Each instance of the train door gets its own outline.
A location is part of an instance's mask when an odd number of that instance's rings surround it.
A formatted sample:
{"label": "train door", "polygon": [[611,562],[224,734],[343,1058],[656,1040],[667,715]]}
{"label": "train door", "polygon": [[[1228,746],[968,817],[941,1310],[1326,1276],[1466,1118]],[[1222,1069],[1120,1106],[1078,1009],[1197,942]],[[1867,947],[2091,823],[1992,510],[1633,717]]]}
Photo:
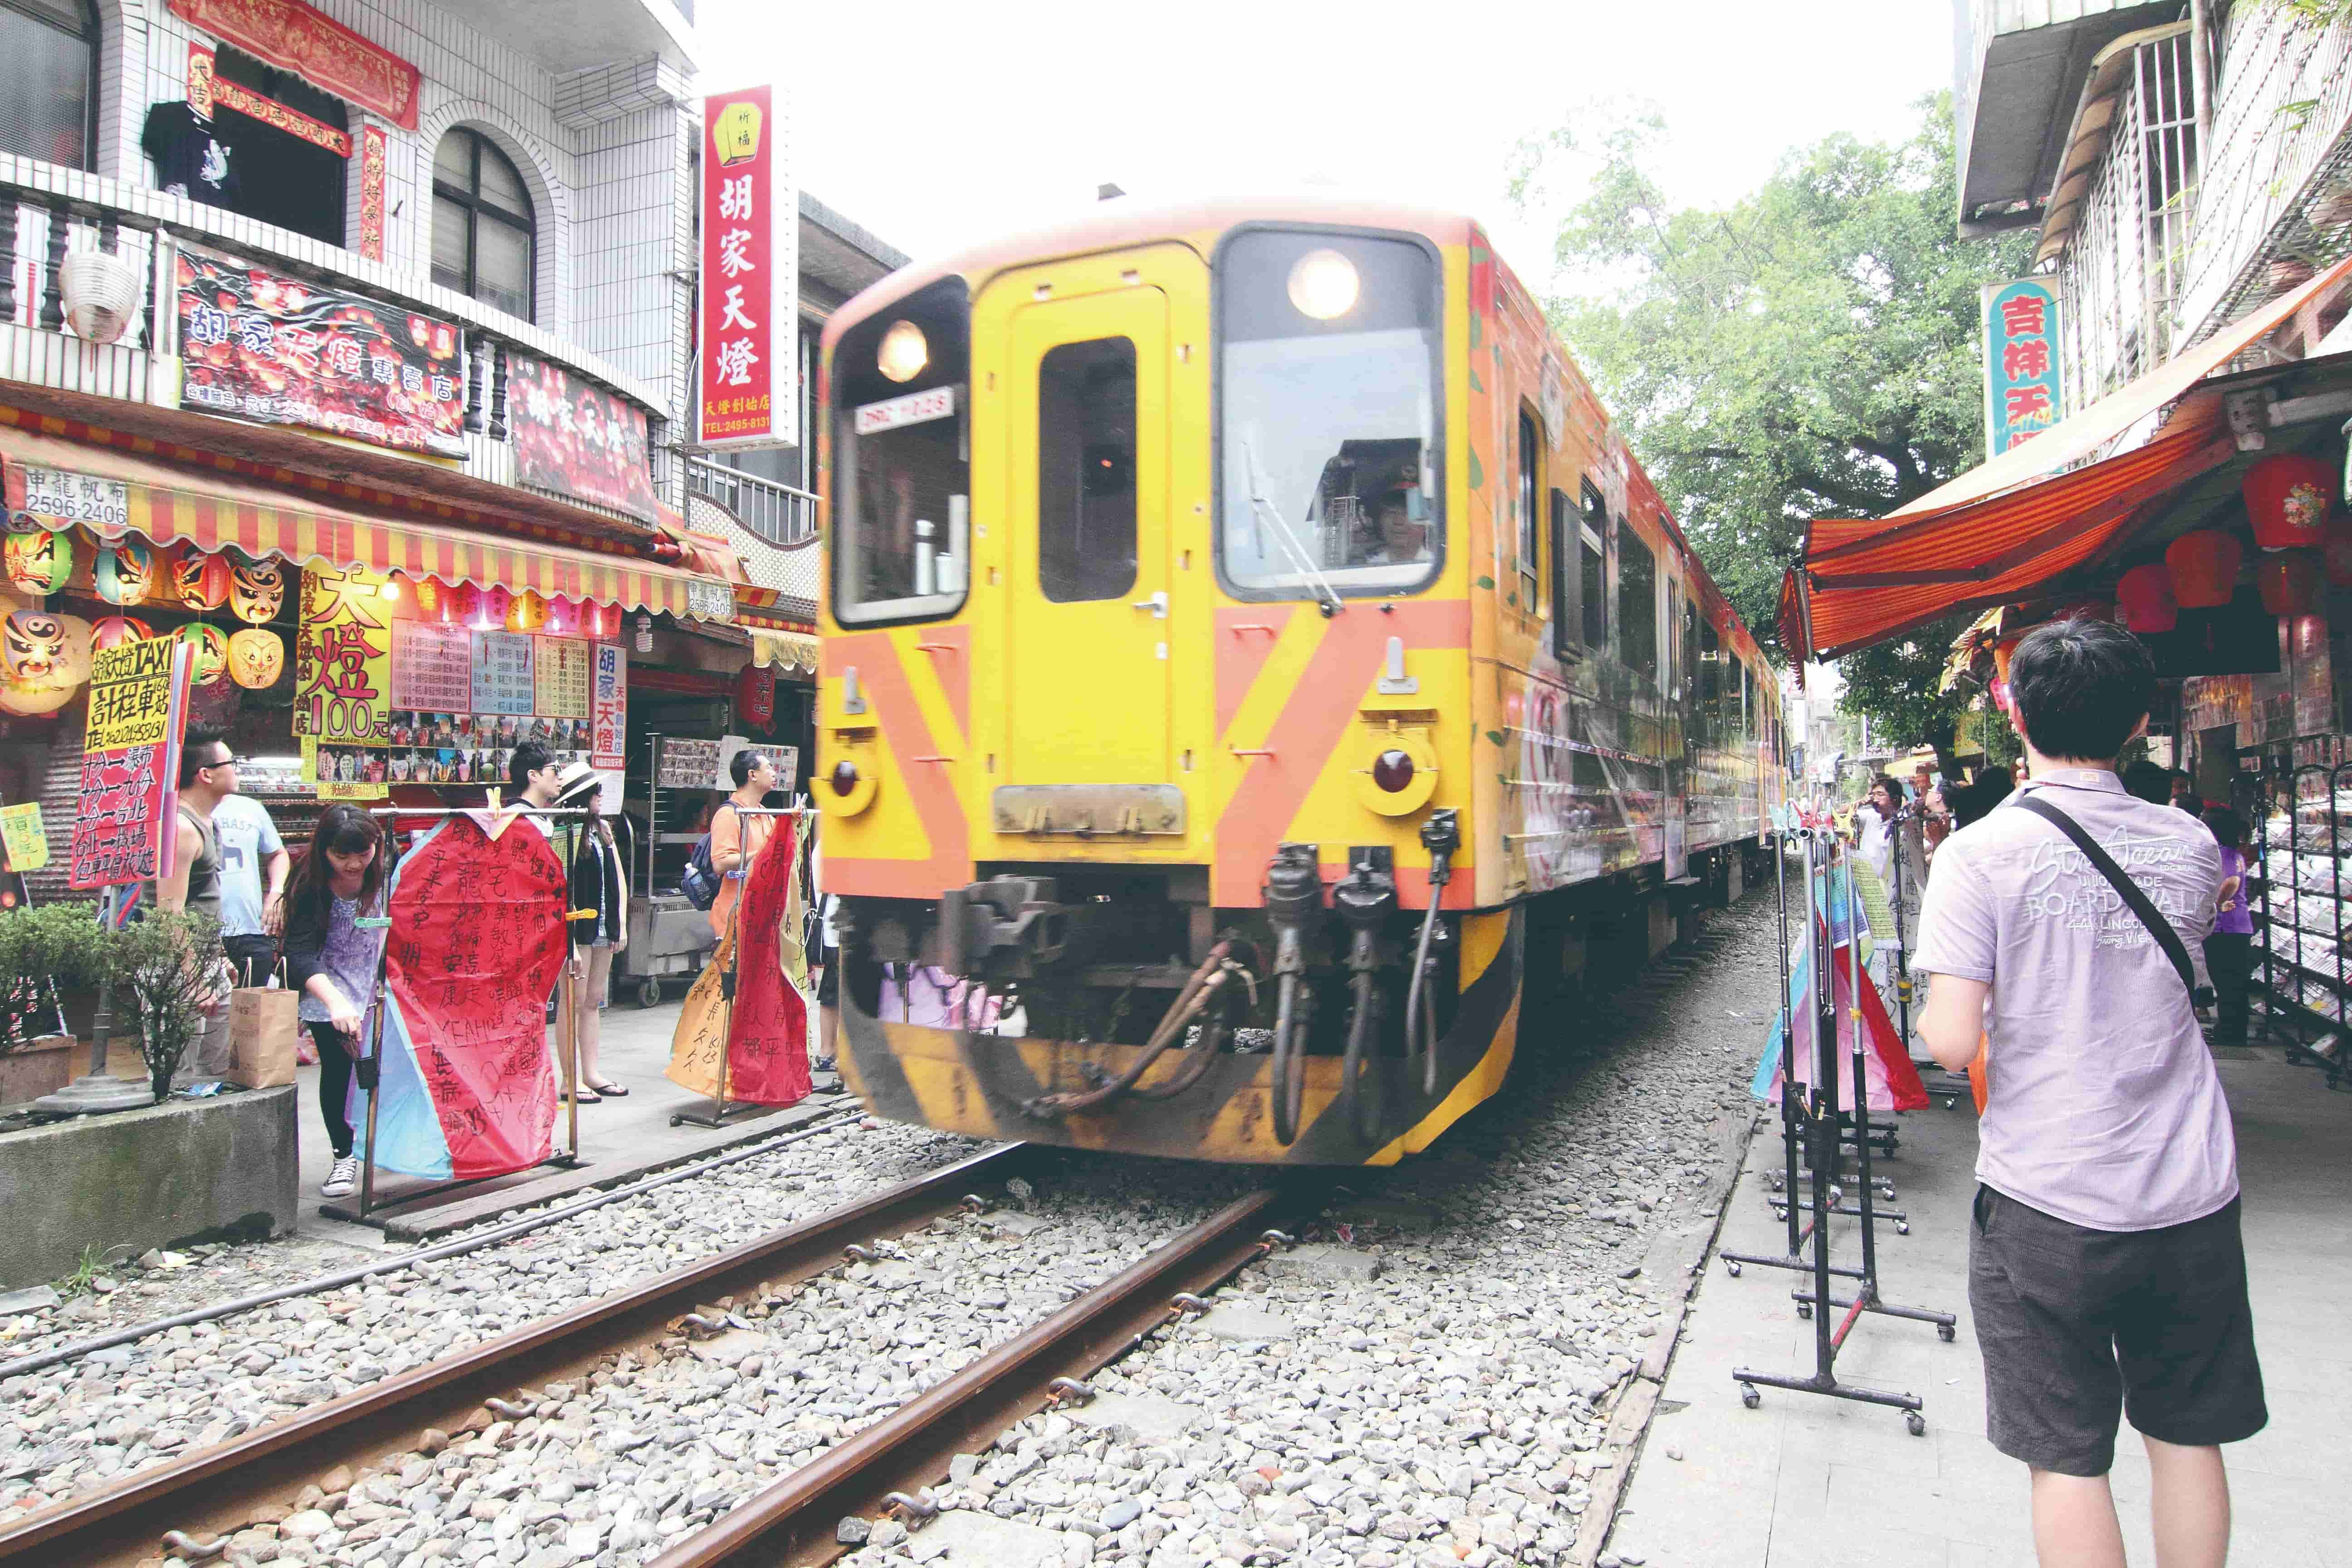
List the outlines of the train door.
{"label": "train door", "polygon": [[1006,366],[1008,584],[1006,613],[1008,782],[1016,784],[1157,784],[1172,781],[1172,665],[1170,655],[1168,296],[1157,288],[1140,286],[1063,299],[1046,296],[1021,305],[1012,320]]}
{"label": "train door", "polygon": [[1663,667],[1660,683],[1666,717],[1665,728],[1664,798],[1660,808],[1665,825],[1664,875],[1670,880],[1688,875],[1688,797],[1691,774],[1689,741],[1692,721],[1689,697],[1691,677],[1683,640],[1676,634],[1686,606],[1682,580],[1669,576],[1665,590],[1664,635],[1660,638]]}

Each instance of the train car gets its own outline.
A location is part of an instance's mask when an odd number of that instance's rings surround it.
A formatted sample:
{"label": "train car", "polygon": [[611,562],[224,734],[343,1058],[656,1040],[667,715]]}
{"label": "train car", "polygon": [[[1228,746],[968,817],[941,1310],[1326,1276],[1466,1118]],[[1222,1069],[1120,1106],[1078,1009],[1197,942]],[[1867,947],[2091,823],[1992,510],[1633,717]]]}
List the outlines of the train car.
{"label": "train car", "polygon": [[1469,217],[1402,207],[1282,200],[1146,207],[1120,200],[1075,223],[901,270],[845,304],[824,331],[820,475],[829,519],[814,794],[827,890],[842,895],[842,1072],[876,1114],[982,1136],[1247,1163],[1381,1164],[1421,1149],[1502,1086],[1517,1051],[1574,1048],[1582,972],[1645,962],[1698,905],[1732,897],[1786,784],[1776,681],[1539,309]]}

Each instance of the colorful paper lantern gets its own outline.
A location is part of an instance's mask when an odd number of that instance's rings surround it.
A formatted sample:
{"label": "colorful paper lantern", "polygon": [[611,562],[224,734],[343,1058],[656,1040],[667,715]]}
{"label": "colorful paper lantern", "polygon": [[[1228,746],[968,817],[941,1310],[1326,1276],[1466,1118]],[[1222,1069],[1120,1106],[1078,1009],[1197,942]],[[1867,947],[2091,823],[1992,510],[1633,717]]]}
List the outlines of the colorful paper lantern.
{"label": "colorful paper lantern", "polygon": [[415,619],[431,622],[446,622],[451,615],[450,590],[436,579],[428,576],[415,579],[405,584],[413,604]]}
{"label": "colorful paper lantern", "polygon": [[451,590],[449,600],[455,622],[468,626],[478,626],[483,624],[484,596],[481,588],[470,584],[460,584]]}
{"label": "colorful paper lantern", "polygon": [[2006,679],[1997,677],[1987,689],[1995,709],[2014,721],[2014,714],[2011,707],[2010,684]]}
{"label": "colorful paper lantern", "polygon": [[228,652],[228,637],[220,628],[200,622],[182,626],[177,636],[194,648],[192,682],[199,686],[209,686],[218,680],[226,666]]}
{"label": "colorful paper lantern", "polygon": [[2321,543],[2324,524],[2337,501],[2339,483],[2332,466],[2307,453],[2281,451],[2263,458],[2248,469],[2242,482],[2242,492],[2253,527],[2256,542],[2264,551],[2309,547]]}
{"label": "colorful paper lantern", "polygon": [[274,620],[280,612],[287,584],[284,563],[273,559],[232,561],[228,602],[235,616],[250,625],[260,626]]}
{"label": "colorful paper lantern", "polygon": [[154,633],[150,624],[136,618],[115,616],[102,619],[95,623],[92,628],[92,641],[94,651],[103,651],[133,642],[152,639]]}
{"label": "colorful paper lantern", "polygon": [[11,585],[23,593],[44,595],[60,592],[71,575],[73,565],[72,543],[68,533],[43,531],[9,534],[0,551],[0,563]]}
{"label": "colorful paper lantern", "polygon": [[109,604],[120,606],[136,606],[153,597],[157,584],[157,552],[146,542],[127,539],[99,551],[93,570],[94,585],[99,597]]}
{"label": "colorful paper lantern", "polygon": [[201,612],[218,609],[227,603],[233,574],[226,556],[209,554],[191,545],[183,545],[173,553],[171,563],[173,592],[178,603],[185,608]]}
{"label": "colorful paper lantern", "polygon": [[483,589],[481,595],[481,615],[484,622],[492,626],[501,626],[506,624],[512,608],[513,595],[510,591],[499,586],[490,586]]}
{"label": "colorful paper lantern", "polygon": [[548,605],[546,600],[534,591],[526,589],[511,596],[504,621],[508,630],[525,633],[539,631],[545,627],[548,618]]}
{"label": "colorful paper lantern", "polygon": [[2297,550],[2267,554],[2256,564],[2256,582],[2265,610],[2275,616],[2306,616],[2316,610],[2324,592],[2323,570],[2315,552]]}
{"label": "colorful paper lantern", "polygon": [[264,689],[275,684],[286,668],[283,643],[274,631],[249,626],[230,637],[227,645],[227,670],[237,686],[249,689]]}
{"label": "colorful paper lantern", "polygon": [[550,634],[577,637],[585,635],[579,607],[574,601],[561,595],[548,597],[546,604],[546,629]]}
{"label": "colorful paper lantern", "polygon": [[2169,572],[2174,600],[2180,608],[2212,608],[2229,604],[2243,552],[2236,538],[2220,530],[2201,529],[2179,535],[2167,549],[2164,561]]}
{"label": "colorful paper lantern", "polygon": [[2170,570],[2162,563],[2149,563],[2125,573],[2117,583],[2116,592],[2121,620],[2130,631],[2141,634],[2168,633],[2177,626],[2179,607],[2173,595]]}
{"label": "colorful paper lantern", "polygon": [[735,716],[739,727],[765,731],[772,726],[775,708],[775,682],[772,674],[764,667],[752,665],[745,667],[739,675],[735,700]]}
{"label": "colorful paper lantern", "polygon": [[0,711],[19,716],[38,716],[55,712],[68,703],[90,675],[92,627],[77,616],[21,610],[0,618]]}

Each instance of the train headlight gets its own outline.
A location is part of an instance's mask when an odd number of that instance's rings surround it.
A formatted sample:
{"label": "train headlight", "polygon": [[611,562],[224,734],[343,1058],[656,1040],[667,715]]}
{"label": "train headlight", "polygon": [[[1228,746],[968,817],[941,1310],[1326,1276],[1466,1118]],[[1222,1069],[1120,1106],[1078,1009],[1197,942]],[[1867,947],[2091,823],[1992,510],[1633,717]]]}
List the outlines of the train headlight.
{"label": "train headlight", "polygon": [[1339,251],[1326,247],[1306,253],[1294,263],[1287,279],[1288,299],[1302,314],[1318,321],[1330,321],[1351,311],[1358,300],[1360,284],[1356,266]]}
{"label": "train headlight", "polygon": [[1433,795],[1438,777],[1438,759],[1423,731],[1400,727],[1381,730],[1365,736],[1364,764],[1354,771],[1353,784],[1359,803],[1378,815],[1394,817],[1408,816],[1423,808]]}
{"label": "train headlight", "polygon": [[922,330],[911,321],[902,319],[892,325],[882,337],[877,354],[877,368],[884,376],[896,383],[906,383],[920,373],[928,363],[928,343]]}
{"label": "train headlight", "polygon": [[830,774],[831,787],[836,796],[846,797],[854,794],[861,780],[859,771],[854,763],[845,759],[835,764]]}
{"label": "train headlight", "polygon": [[[841,756],[824,776],[822,786],[814,791],[814,804],[824,816],[838,818],[854,817],[868,808],[876,796],[878,782],[878,771],[874,765],[870,746],[863,749],[863,762],[856,756]],[[852,734],[839,738],[852,748],[858,747],[858,739]]]}

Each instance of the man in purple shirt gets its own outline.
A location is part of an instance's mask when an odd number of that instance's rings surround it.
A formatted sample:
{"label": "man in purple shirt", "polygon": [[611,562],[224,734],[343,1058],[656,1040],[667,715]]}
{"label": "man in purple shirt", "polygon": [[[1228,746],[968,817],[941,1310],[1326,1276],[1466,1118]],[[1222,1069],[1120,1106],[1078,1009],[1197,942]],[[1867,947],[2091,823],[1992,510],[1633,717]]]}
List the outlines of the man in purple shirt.
{"label": "man in purple shirt", "polygon": [[2044,1568],[2125,1568],[2124,1549],[2107,1479],[2121,1414],[2127,1412],[2149,1452],[2157,1556],[2165,1568],[2221,1568],[2228,1547],[2231,1501],[2219,1444],[2249,1437],[2267,1422],[2247,1296],[2232,1128],[2217,1074],[2168,946],[2084,849],[2024,801],[2054,805],[2116,866],[2194,960],[2212,926],[2222,875],[2219,844],[2195,817],[2127,795],[2114,769],[2122,747],[2144,731],[2156,685],[2151,659],[2138,640],[2111,623],[2071,620],[2037,627],[2014,651],[2009,679],[2032,776],[2008,802],[1946,841],[1928,888],[1915,968],[1937,975],[1918,1031],[1938,1063],[1958,1071],[1986,1037],[1990,1092],[1982,1121],[1970,1251],[1970,1306],[1985,1363],[1989,1439],[2031,1468],[2033,1535]]}

